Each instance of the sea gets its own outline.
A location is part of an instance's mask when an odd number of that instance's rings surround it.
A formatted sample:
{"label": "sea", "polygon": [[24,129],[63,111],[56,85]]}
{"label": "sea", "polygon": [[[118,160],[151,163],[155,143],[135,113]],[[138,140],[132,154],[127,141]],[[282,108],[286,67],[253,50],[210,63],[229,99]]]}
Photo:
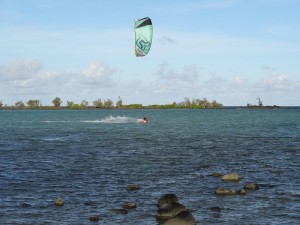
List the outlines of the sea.
{"label": "sea", "polygon": [[[257,109],[226,108],[222,109],[189,109],[97,110],[0,110],[0,225],[59,224],[156,225],[157,201],[163,195],[172,193],[177,195],[181,204],[185,205],[194,217],[197,224],[286,224],[300,224],[300,108],[274,109]],[[258,190],[246,191],[246,195],[217,196],[214,191],[219,187],[240,191],[246,183],[254,183],[260,186]],[[236,173],[242,178],[239,182],[225,182],[219,177],[211,176],[215,173],[223,174]],[[121,209],[126,202],[134,202],[137,207],[127,212]],[[146,114],[151,123],[141,124],[137,121]],[[60,207],[54,204],[56,198],[62,198],[65,204]],[[141,189],[133,191],[127,191],[128,185],[138,185]],[[97,217],[99,221],[90,221],[91,217]]]}

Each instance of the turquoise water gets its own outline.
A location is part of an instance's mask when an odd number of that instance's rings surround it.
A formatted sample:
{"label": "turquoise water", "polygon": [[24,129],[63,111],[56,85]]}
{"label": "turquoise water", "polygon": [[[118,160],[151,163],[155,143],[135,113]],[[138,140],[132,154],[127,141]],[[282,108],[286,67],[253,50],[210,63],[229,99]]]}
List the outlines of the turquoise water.
{"label": "turquoise water", "polygon": [[[196,218],[197,224],[299,224],[300,217],[300,109],[260,110],[234,109],[223,109],[219,110],[107,110],[73,111],[0,111],[0,224],[94,224],[89,221],[90,216],[97,215],[102,219],[95,224],[114,224],[155,225],[156,204],[159,197],[164,194],[175,193]],[[234,196],[218,197],[213,193],[217,187],[240,189],[248,182],[258,183],[261,189],[249,192],[244,196]],[[223,174],[236,172],[243,178],[237,183],[226,183],[210,175],[215,172]],[[121,209],[124,202],[136,202],[137,208],[125,215],[115,213],[112,209]],[[130,184],[141,185],[142,190],[129,192],[125,189]],[[139,124],[137,120],[145,114],[150,118],[151,124]],[[54,200],[58,197],[64,198],[65,203],[63,207],[54,207]],[[218,216],[210,208],[216,206],[222,209]]]}

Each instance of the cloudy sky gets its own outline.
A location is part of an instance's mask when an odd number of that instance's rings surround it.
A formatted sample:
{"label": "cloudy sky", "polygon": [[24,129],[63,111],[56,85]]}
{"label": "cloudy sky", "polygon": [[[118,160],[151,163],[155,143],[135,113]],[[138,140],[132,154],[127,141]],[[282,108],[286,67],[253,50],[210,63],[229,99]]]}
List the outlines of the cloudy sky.
{"label": "cloudy sky", "polygon": [[[0,100],[3,104],[12,105],[20,99],[25,103],[30,99],[39,99],[43,105],[52,105],[52,100],[56,97],[61,97],[64,106],[67,100],[79,103],[83,100],[93,101],[99,98],[104,100],[110,99],[115,102],[120,95],[124,104],[139,103],[144,105],[153,104],[162,104],[182,101],[185,97],[215,100],[229,106],[236,105],[257,104],[256,98],[260,97],[265,105],[300,105],[300,0],[163,0],[140,1],[128,0],[0,0]],[[133,46],[133,20],[147,16],[152,19],[154,30],[153,44],[149,54],[142,58],[135,57]]]}

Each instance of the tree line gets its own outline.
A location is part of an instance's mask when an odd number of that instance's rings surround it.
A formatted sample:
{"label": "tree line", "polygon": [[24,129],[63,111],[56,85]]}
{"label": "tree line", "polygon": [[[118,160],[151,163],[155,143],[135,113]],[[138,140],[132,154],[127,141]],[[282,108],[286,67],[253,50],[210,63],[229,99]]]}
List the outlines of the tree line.
{"label": "tree line", "polygon": [[174,102],[170,104],[165,104],[161,105],[157,104],[145,106],[141,104],[131,104],[127,105],[123,104],[121,97],[118,97],[117,101],[114,103],[111,99],[103,100],[99,98],[93,101],[91,106],[87,100],[83,100],[79,103],[74,103],[74,101],[67,100],[65,106],[61,106],[63,102],[60,97],[55,97],[52,101],[53,106],[43,106],[41,101],[36,99],[31,99],[26,102],[26,106],[23,101],[18,101],[12,106],[5,105],[4,107],[1,99],[0,104],[0,108],[15,109],[140,109],[144,108],[157,109],[164,109],[187,108],[197,109],[206,108],[223,108],[223,104],[220,103],[214,100],[210,102],[205,98],[201,99],[195,98],[189,99],[191,98],[186,97],[180,102]]}

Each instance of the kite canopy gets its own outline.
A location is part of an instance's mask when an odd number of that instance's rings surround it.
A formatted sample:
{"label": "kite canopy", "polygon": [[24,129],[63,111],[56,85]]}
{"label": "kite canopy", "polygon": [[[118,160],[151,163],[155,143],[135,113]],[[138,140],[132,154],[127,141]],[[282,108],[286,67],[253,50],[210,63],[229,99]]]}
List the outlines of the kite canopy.
{"label": "kite canopy", "polygon": [[141,57],[147,55],[150,50],[152,42],[153,30],[153,28],[151,20],[149,17],[145,17],[145,18],[134,20],[134,24],[135,42],[135,53],[137,57]]}

